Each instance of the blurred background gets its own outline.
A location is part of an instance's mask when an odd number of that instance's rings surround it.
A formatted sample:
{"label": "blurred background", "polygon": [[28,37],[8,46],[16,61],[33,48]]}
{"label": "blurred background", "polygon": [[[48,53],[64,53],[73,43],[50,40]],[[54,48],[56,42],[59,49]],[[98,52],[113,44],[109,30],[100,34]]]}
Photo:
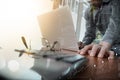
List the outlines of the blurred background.
{"label": "blurred background", "polygon": [[6,60],[6,65],[10,62],[8,61],[15,60],[12,62],[18,62],[18,63],[27,67],[29,67],[33,65],[33,62],[34,60],[30,58],[26,55],[22,55],[24,56],[20,58],[18,58],[18,53],[14,52],[14,49],[25,49],[25,48],[21,40],[21,36],[25,36],[26,39],[28,44],[31,44],[32,49],[38,49],[38,51],[41,47],[41,35],[39,26],[37,20],[37,16],[44,13],[52,10],[53,1],[49,0],[0,0],[0,48],[1,46],[0,52],[0,56],[2,57],[0,61],[4,63],[2,64],[5,65],[4,60]]}
{"label": "blurred background", "polygon": [[31,44],[32,49],[35,49],[40,50],[42,45],[41,44],[41,35],[39,25],[37,20],[37,16],[53,10],[61,7],[67,5],[70,7],[73,19],[75,31],[76,31],[76,34],[78,41],[82,40],[85,30],[85,26],[84,28],[85,21],[83,17],[84,16],[83,13],[86,7],[89,5],[87,1],[89,0],[0,0],[0,69],[4,68],[6,66],[10,68],[12,71],[12,69],[15,70],[19,69],[20,66],[24,66],[24,67],[28,68],[32,67],[34,63],[34,59],[29,57],[27,56],[29,55],[23,55],[22,57],[18,58],[18,53],[13,50],[16,49],[25,49],[25,47],[22,42],[21,40],[21,36],[25,36],[26,39],[29,46]]}

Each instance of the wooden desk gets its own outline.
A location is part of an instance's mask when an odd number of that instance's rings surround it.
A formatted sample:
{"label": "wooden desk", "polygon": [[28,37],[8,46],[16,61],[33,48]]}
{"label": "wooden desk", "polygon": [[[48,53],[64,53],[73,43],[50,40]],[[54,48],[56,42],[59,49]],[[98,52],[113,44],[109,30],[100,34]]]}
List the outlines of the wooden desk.
{"label": "wooden desk", "polygon": [[81,71],[83,72],[80,72],[73,78],[70,80],[120,80],[120,57],[118,57],[113,60],[109,60],[105,58],[103,59],[95,57],[92,57],[88,55],[85,56],[89,59],[87,60],[89,60],[86,67]]}

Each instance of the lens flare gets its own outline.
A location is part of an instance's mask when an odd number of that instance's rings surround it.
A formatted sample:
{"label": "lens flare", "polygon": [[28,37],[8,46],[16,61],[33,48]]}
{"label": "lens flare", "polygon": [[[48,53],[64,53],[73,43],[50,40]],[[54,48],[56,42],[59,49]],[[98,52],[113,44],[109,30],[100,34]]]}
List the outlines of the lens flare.
{"label": "lens flare", "polygon": [[13,72],[18,71],[20,66],[19,64],[16,60],[12,60],[8,62],[8,66],[9,70]]}

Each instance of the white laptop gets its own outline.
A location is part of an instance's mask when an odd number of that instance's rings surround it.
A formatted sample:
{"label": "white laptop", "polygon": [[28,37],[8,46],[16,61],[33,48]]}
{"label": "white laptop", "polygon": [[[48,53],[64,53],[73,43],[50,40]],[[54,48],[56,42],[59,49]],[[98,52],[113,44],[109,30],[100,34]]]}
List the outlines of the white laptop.
{"label": "white laptop", "polygon": [[[45,57],[40,56],[40,58],[36,59],[35,58],[34,65],[31,69],[37,72],[42,76],[43,80],[68,80],[69,78],[73,78],[76,74],[84,68],[87,62],[87,59],[79,54],[71,53],[72,52],[67,53],[52,51],[46,51],[42,50],[38,53],[41,54],[46,55],[46,57],[44,56]],[[39,22],[42,35],[45,38],[51,43],[53,44],[56,41],[60,42],[61,48],[74,50],[78,50],[77,41],[74,29],[74,27],[72,19],[71,13],[68,7],[63,7],[58,9],[57,9],[39,16],[38,18],[38,22]]]}
{"label": "white laptop", "polygon": [[78,50],[77,39],[75,33],[73,22],[71,13],[70,9],[66,6],[61,8],[60,8],[44,14],[39,16],[38,15],[38,20],[40,27],[42,35],[42,37],[47,39],[52,45],[54,41],[58,41],[60,43],[60,47],[66,49],[74,50]]}

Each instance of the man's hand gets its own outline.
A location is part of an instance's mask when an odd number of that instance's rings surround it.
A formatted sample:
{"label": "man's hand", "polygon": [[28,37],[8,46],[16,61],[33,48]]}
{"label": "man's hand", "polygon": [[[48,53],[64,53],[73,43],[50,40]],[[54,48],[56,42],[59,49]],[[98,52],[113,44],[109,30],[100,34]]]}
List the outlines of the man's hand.
{"label": "man's hand", "polygon": [[79,51],[80,54],[84,54],[83,55],[88,53],[90,56],[96,56],[102,58],[107,56],[109,59],[113,59],[114,57],[114,53],[115,52],[111,51],[110,50],[111,45],[109,43],[105,42],[101,42],[98,44],[94,44],[86,45],[83,49]]}

